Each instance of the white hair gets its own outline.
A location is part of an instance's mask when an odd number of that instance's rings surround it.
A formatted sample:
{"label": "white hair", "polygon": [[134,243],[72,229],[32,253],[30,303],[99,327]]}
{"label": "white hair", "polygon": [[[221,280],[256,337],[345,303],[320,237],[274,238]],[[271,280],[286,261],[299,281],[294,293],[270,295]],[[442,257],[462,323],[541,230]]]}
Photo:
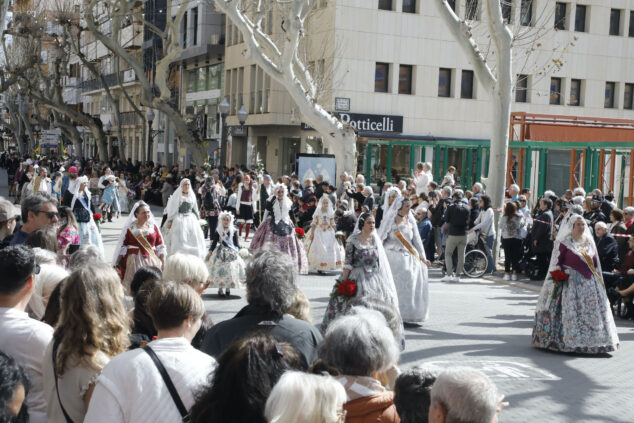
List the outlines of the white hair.
{"label": "white hair", "polygon": [[32,248],[33,254],[34,252],[36,264],[40,265],[44,264],[57,265],[59,264],[59,258],[57,254],[49,250],[38,247],[34,247],[36,248]]}
{"label": "white hair", "polygon": [[264,413],[268,423],[335,423],[339,421],[338,411],[341,410],[346,399],[346,395],[344,387],[332,377],[310,374],[294,371],[284,373],[272,390],[267,401]]}
{"label": "white hair", "polygon": [[365,185],[365,176],[362,174],[357,174],[355,181],[357,181],[359,183],[364,183]]}
{"label": "white hair", "polygon": [[596,230],[597,229],[607,229],[607,224],[605,222],[599,221],[595,223],[595,232]]}
{"label": "white hair", "polygon": [[576,205],[583,205],[585,198],[585,197],[579,195],[572,198],[572,203]]}
{"label": "white hair", "polygon": [[94,245],[90,244],[86,244],[81,246],[70,256],[69,267],[71,272],[78,268],[86,265],[89,263],[99,262],[103,262],[103,257],[98,247]]}
{"label": "white hair", "polygon": [[520,191],[520,189],[518,185],[516,184],[511,184],[509,188],[509,191],[514,191],[512,192],[519,193]]}
{"label": "white hair", "polygon": [[634,217],[634,207],[627,207],[623,209],[624,214],[633,215]]}
{"label": "white hair", "polygon": [[164,271],[163,272],[163,279],[168,280],[186,283],[199,283],[206,282],[209,277],[209,271],[205,263],[200,257],[192,255],[179,253],[175,253],[167,258]]}
{"label": "white hair", "polygon": [[480,423],[491,423],[495,416],[500,400],[496,386],[488,377],[478,370],[462,367],[457,367],[444,370],[438,377],[432,388],[431,395],[431,407],[439,403],[446,409],[446,421]]}
{"label": "white hair", "polygon": [[28,304],[30,310],[35,318],[40,321],[44,315],[47,304],[51,294],[58,284],[69,275],[68,271],[62,267],[55,264],[42,264],[40,267],[40,272],[36,276],[34,290]]}
{"label": "white hair", "polygon": [[483,190],[483,185],[479,182],[475,182],[477,183],[474,183],[473,187],[477,188],[479,192]]}
{"label": "white hair", "polygon": [[548,190],[544,192],[543,197],[544,198],[550,199],[550,197],[554,197],[557,195],[553,192],[555,191]]}
{"label": "white hair", "polygon": [[586,196],[586,192],[582,187],[578,187],[574,189],[574,194],[580,196],[584,197]]}

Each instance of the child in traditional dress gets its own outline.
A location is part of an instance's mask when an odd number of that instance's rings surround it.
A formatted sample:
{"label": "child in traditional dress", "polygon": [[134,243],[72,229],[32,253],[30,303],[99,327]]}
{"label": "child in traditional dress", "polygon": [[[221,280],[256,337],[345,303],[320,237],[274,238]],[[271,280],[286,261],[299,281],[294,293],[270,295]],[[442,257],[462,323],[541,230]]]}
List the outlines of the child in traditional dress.
{"label": "child in traditional dress", "polygon": [[342,246],[338,241],[335,235],[336,224],[334,218],[334,207],[328,196],[324,195],[321,199],[317,208],[313,216],[312,225],[305,242],[309,266],[309,271],[316,271],[321,274],[326,271],[336,271],[342,269],[345,254]]}
{"label": "child in traditional dress", "polygon": [[238,234],[234,225],[234,218],[232,214],[226,211],[219,213],[219,223],[217,226],[216,231],[212,236],[212,241],[210,249],[206,259],[207,265],[210,271],[211,287],[217,287],[219,297],[230,296],[230,289],[240,287],[246,279],[245,264],[239,253],[240,249],[239,238]]}

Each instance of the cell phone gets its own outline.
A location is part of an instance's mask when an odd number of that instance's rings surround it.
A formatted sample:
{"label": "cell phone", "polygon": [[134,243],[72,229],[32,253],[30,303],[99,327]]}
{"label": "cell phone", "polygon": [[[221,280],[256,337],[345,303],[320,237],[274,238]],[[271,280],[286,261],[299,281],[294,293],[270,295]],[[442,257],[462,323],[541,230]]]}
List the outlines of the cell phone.
{"label": "cell phone", "polygon": [[78,244],[70,244],[68,248],[68,254],[71,255],[75,252],[80,248],[80,245]]}

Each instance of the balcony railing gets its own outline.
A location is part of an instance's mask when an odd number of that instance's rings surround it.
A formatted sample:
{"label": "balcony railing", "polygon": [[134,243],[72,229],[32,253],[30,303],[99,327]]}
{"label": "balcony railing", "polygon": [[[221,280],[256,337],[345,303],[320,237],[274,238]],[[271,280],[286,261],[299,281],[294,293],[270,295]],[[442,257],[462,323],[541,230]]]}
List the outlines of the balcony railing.
{"label": "balcony railing", "polygon": [[[93,91],[103,89],[103,87],[101,79],[88,79],[90,80],[85,80],[80,83],[79,86],[83,92]],[[120,79],[122,83],[132,82],[139,80],[135,73],[132,69],[129,69],[124,71],[120,71]],[[108,87],[112,87],[118,85],[117,75],[116,73],[112,73],[104,76],[105,81]]]}

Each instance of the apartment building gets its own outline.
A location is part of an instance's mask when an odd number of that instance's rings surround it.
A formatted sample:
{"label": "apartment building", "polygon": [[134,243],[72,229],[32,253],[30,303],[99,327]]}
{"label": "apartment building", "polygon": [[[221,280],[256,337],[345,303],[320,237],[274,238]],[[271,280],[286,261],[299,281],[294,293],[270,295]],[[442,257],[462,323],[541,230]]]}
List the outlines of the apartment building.
{"label": "apartment building", "polygon": [[[224,15],[216,12],[212,2],[187,1],[187,5],[182,19],[179,33],[182,50],[181,54],[173,63],[177,70],[174,89],[180,111],[186,120],[191,121],[191,126],[197,130],[210,156],[217,156],[220,143],[220,129],[218,105],[222,99],[224,56]],[[163,118],[161,122],[162,128],[158,131],[163,131],[165,135],[157,141],[157,159],[162,163],[179,163],[183,168],[191,164],[191,153],[183,146],[179,145],[169,121]],[[182,3],[176,2],[172,6],[171,15],[174,19]]]}
{"label": "apartment building", "polygon": [[[449,32],[434,3],[421,0],[323,0],[308,22],[307,63],[321,81],[320,104],[359,129],[358,169],[374,181],[382,177],[392,179],[410,174],[411,167],[419,160],[432,161],[437,175],[454,164],[467,187],[486,173],[492,114],[490,97],[474,73],[474,67]],[[548,187],[562,190],[575,181],[592,185],[594,180],[608,181],[602,188],[614,190],[623,197],[633,197],[627,175],[631,175],[630,154],[634,144],[634,0],[581,0],[575,1],[523,0],[514,58],[518,79],[512,111],[526,117],[523,138],[513,135],[513,141],[545,141],[531,150],[516,148],[510,158],[510,178],[538,191]],[[232,104],[228,125],[237,125],[236,111],[244,104],[250,112],[243,136],[232,136],[231,163],[250,163],[257,152],[272,173],[292,172],[295,152],[327,153],[318,134],[305,125],[283,87],[271,80],[243,56],[244,45],[233,24],[226,24],[225,94]],[[449,1],[459,17],[473,20],[476,35],[487,29],[477,0]],[[566,138],[557,126],[564,115],[590,129],[575,131],[576,136]],[[280,29],[279,17],[272,13],[266,29],[275,37]],[[618,127],[618,134],[603,131],[608,122]],[[505,4],[503,14],[510,19],[514,12]],[[543,115],[548,124],[540,124],[538,117]],[[601,174],[609,168],[613,177]]]}
{"label": "apartment building", "polygon": [[[81,36],[82,52],[104,77],[104,82],[76,59],[74,61],[78,67],[75,76],[80,81],[75,85],[81,92],[83,111],[101,120],[108,139],[108,156],[124,156],[133,160],[145,160],[145,149],[146,141],[143,137],[143,127],[145,120],[135,112],[126,94],[137,108],[141,108],[141,87],[135,71],[123,60],[114,55],[88,31],[84,31]],[[121,19],[118,42],[130,53],[141,60],[141,51],[143,40],[143,22],[133,14]],[[94,156],[97,152],[96,143],[89,131],[83,133],[85,147],[84,156]],[[115,109],[107,97],[104,83],[108,86],[119,107],[119,123],[124,139],[119,139],[119,129],[114,115]],[[102,21],[99,30],[109,37],[113,34],[113,20],[107,19]],[[140,1],[136,8],[141,7]]]}

